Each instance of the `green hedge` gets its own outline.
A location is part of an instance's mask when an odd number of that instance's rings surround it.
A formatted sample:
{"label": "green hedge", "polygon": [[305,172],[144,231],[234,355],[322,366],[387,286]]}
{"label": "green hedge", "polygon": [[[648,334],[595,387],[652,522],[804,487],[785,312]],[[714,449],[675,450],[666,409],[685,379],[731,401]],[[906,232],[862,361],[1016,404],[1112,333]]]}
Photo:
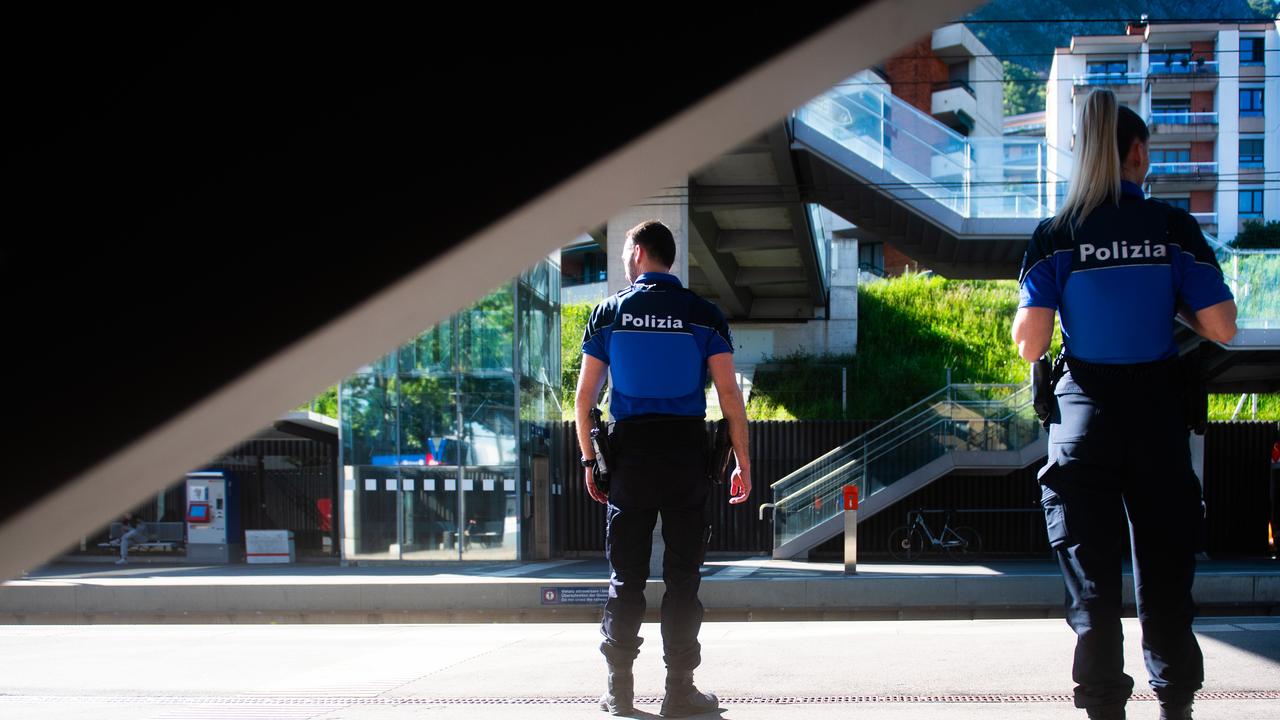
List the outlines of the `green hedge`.
{"label": "green hedge", "polygon": [[[790,419],[887,418],[945,384],[947,367],[952,369],[953,382],[990,383],[1019,383],[1027,380],[1027,364],[1019,358],[1009,333],[1017,302],[1017,287],[1014,281],[961,281],[915,274],[859,286],[859,339],[857,356],[817,356],[801,354],[778,359],[758,370],[747,414],[754,419]],[[1210,395],[1210,419],[1228,421],[1239,399],[1238,395]],[[1280,420],[1280,393],[1259,397],[1259,420]],[[848,410],[841,409],[841,367],[848,376]],[[1248,400],[1240,418],[1250,418]],[[1055,353],[1061,337],[1055,332]]]}
{"label": "green hedge", "polygon": [[589,303],[561,305],[562,397],[563,417],[567,420],[574,419],[576,387],[581,368],[582,340],[586,325],[594,306]]}
{"label": "green hedge", "polygon": [[[911,274],[859,286],[858,352],[856,356],[828,356],[796,355],[777,359],[758,369],[748,412],[755,419],[886,418],[945,385],[949,367],[953,383],[1015,383],[1027,380],[1028,365],[1019,358],[1009,332],[1017,304],[1017,286],[1013,281],[982,281],[952,280],[921,274]],[[841,400],[841,368],[848,377],[848,409],[843,410]]]}

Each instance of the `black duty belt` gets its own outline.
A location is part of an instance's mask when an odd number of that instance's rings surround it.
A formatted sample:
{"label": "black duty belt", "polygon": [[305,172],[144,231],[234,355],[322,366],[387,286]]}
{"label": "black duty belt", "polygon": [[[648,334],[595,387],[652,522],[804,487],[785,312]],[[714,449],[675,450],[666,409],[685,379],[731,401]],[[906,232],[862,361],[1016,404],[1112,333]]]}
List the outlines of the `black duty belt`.
{"label": "black duty belt", "polygon": [[616,425],[626,426],[647,424],[676,423],[704,424],[706,421],[704,417],[661,414],[647,414],[631,417],[616,421]]}
{"label": "black duty belt", "polygon": [[1068,355],[1065,361],[1067,370],[1086,373],[1097,377],[1118,378],[1136,378],[1156,376],[1175,372],[1179,366],[1180,359],[1176,357],[1145,363],[1107,364],[1092,363]]}

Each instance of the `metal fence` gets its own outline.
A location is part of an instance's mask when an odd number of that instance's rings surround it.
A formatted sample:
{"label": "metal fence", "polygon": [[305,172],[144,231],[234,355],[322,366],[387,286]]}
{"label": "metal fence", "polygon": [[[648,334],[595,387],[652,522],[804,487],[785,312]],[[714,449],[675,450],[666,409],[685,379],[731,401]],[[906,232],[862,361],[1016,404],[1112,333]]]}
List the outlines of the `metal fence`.
{"label": "metal fence", "polygon": [[[984,555],[1014,557],[1043,557],[1049,554],[1036,476],[1041,460],[1027,468],[1004,475],[969,475],[956,473],[940,479],[862,523],[859,529],[859,554],[874,556],[887,552],[887,539],[893,528],[905,524],[907,513],[918,508],[954,510],[953,524],[973,526],[982,535]],[[1205,497],[1208,514],[1208,553],[1225,556],[1262,554],[1267,550],[1267,524],[1272,512],[1270,450],[1277,437],[1276,424],[1262,422],[1211,423],[1206,437]],[[762,521],[756,512],[760,503],[772,501],[768,494],[771,483],[877,424],[873,421],[766,421],[749,423],[754,488],[751,502],[736,507],[720,501],[713,502],[713,529],[710,550],[765,554],[772,550],[772,517],[767,513]],[[568,555],[603,552],[604,509],[585,494],[572,421],[558,428],[564,434],[562,467],[569,469],[564,493],[558,496],[560,549]],[[842,537],[838,536],[811,551],[814,557],[837,557],[842,551]]]}
{"label": "metal fence", "polygon": [[[769,485],[809,461],[874,426],[876,421],[850,420],[846,421],[762,421],[749,423],[749,443],[751,447],[753,494],[749,503],[731,506],[725,501],[712,503],[713,526],[710,550],[755,553],[769,553],[772,549],[772,521],[768,513],[762,521],[757,510],[759,504],[768,501]],[[559,431],[564,433],[562,467],[568,469],[565,492],[556,499],[562,503],[560,532],[562,550],[567,553],[604,552],[604,507],[591,500],[584,490],[583,471],[578,462],[579,450],[572,421],[561,424]]]}

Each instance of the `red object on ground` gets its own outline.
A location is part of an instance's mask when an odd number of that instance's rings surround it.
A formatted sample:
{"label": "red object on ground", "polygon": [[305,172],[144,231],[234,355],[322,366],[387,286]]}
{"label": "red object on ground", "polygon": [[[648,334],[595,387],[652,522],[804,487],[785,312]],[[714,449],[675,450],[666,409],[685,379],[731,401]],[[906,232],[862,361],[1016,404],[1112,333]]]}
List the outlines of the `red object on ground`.
{"label": "red object on ground", "polygon": [[1280,441],[1277,441],[1273,446],[1271,453],[1271,459],[1272,463],[1280,463]]}
{"label": "red object on ground", "polygon": [[320,498],[316,500],[316,505],[320,518],[320,530],[326,532],[332,531],[332,498]]}

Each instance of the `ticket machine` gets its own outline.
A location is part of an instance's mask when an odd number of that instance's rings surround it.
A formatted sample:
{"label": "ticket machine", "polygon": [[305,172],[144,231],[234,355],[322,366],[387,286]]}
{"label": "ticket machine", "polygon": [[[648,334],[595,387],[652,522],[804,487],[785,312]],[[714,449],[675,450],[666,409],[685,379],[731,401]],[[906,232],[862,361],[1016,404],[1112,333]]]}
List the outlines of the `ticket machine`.
{"label": "ticket machine", "polygon": [[243,552],[238,481],[225,472],[193,472],[186,475],[186,493],[187,557],[189,562],[228,563],[240,560]]}

